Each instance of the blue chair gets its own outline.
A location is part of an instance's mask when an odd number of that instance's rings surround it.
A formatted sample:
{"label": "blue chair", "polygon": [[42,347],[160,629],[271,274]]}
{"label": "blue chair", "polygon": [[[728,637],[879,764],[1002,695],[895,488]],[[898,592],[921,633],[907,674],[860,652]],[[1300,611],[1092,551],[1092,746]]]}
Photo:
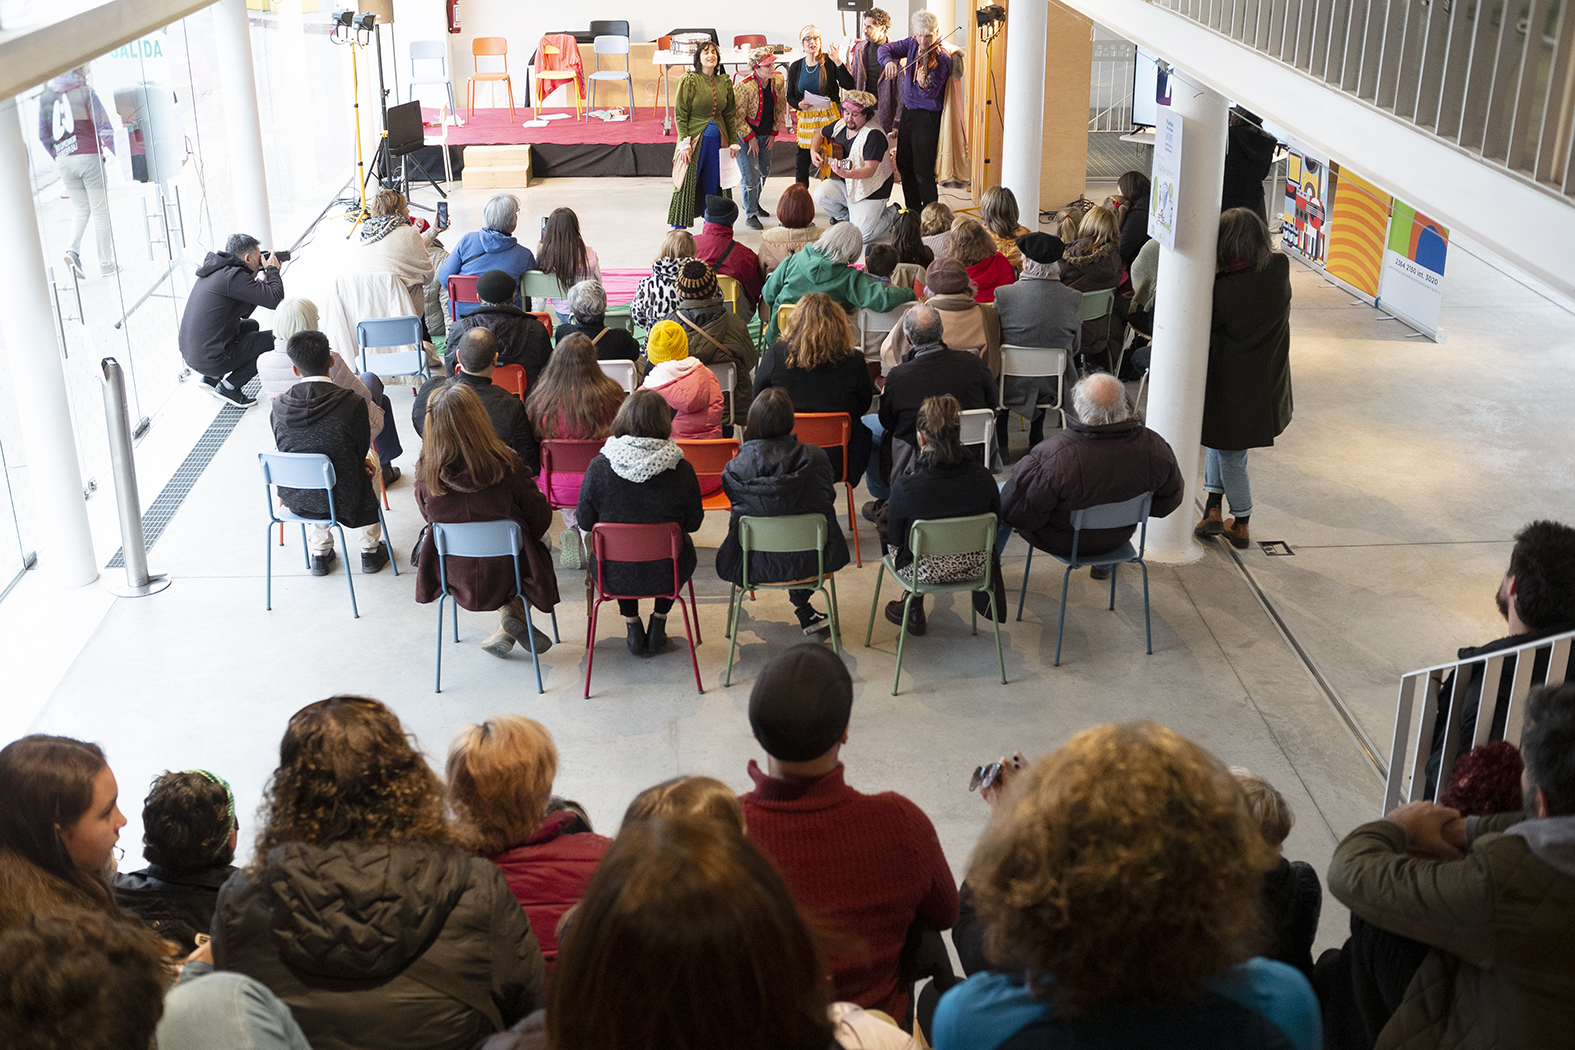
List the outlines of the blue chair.
{"label": "blue chair", "polygon": [[[520,552],[523,546],[523,533],[518,523],[512,520],[501,520],[463,523],[432,523],[432,533],[438,556],[441,592],[439,600],[435,692],[441,692],[441,665],[443,610],[444,602],[452,599],[454,642],[459,642],[457,618],[459,602],[449,590],[446,572],[447,557],[487,558],[508,556],[512,558],[515,578],[515,593],[523,598],[522,578],[520,571]],[[522,602],[525,608],[527,625],[532,630],[525,641],[530,651],[538,685],[538,693],[544,693],[529,601]],[[552,615],[554,642],[559,641],[555,610]]]}
{"label": "blue chair", "polygon": [[[1110,610],[1114,609],[1117,570],[1120,564],[1135,562],[1142,568],[1144,585],[1145,624],[1148,655],[1153,654],[1149,596],[1149,584],[1144,554],[1146,543],[1146,530],[1153,494],[1148,492],[1122,502],[1105,504],[1072,512],[1070,516],[1074,534],[1070,557],[1066,558],[1047,552],[1067,566],[1064,574],[1054,666],[1059,666],[1063,636],[1069,578],[1072,570],[1083,567],[1111,566],[1110,588]],[[1081,530],[1117,528],[1131,525],[1138,525],[1140,540],[1135,550],[1129,540],[1116,550],[1101,555],[1080,557],[1078,552]],[[1021,620],[1034,549],[1030,543],[1016,620]]]}
{"label": "blue chair", "polygon": [[[340,544],[346,555],[346,575],[354,618],[359,616],[349,565],[349,548],[342,526],[338,523],[332,490],[336,480],[336,473],[330,459],[324,454],[259,452],[258,457],[265,484],[265,498],[269,519],[267,529],[270,535],[274,526],[289,522],[300,523],[306,567],[310,570],[311,558],[306,545],[306,523],[331,525],[339,531]],[[272,491],[274,487],[324,490],[327,495],[329,513],[326,518],[304,517],[277,502]],[[265,539],[267,564],[265,608],[271,612],[271,539]],[[381,506],[378,515],[395,576],[399,573]]]}
{"label": "blue chair", "polygon": [[[422,343],[421,317],[413,315],[373,319],[357,322],[356,333],[361,373],[370,371],[382,378],[417,376],[424,380],[429,376],[428,363]],[[370,349],[414,344],[417,350],[375,355],[367,354]],[[371,367],[370,362],[375,362],[378,367]]]}

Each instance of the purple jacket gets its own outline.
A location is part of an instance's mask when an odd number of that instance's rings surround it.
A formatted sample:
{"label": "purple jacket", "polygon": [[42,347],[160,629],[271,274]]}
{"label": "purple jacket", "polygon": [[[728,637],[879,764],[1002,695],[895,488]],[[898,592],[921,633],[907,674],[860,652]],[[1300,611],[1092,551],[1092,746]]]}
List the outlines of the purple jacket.
{"label": "purple jacket", "polygon": [[901,86],[901,103],[903,108],[942,111],[946,87],[952,71],[952,56],[943,44],[937,43],[926,57],[928,86],[920,87],[914,74],[913,56],[920,51],[916,38],[911,37],[889,42],[880,47],[879,59],[883,63],[909,58],[909,64],[901,72],[898,79]]}

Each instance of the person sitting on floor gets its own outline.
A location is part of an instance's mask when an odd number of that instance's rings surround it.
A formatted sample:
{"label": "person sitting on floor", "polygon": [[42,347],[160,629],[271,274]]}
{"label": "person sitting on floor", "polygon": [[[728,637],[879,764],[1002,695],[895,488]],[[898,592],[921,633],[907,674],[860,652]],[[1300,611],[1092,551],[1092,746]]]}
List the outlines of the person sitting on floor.
{"label": "person sitting on floor", "polygon": [[479,277],[475,289],[482,302],[449,326],[443,364],[444,375],[454,375],[458,346],[467,332],[478,328],[490,331],[496,339],[498,347],[498,365],[518,364],[525,369],[527,391],[534,385],[552,352],[553,340],[540,320],[513,304],[518,291],[518,281],[503,270],[490,270]]}
{"label": "person sitting on floor", "polygon": [[840,103],[841,116],[830,127],[816,130],[811,141],[810,158],[814,166],[824,165],[828,174],[815,194],[816,203],[835,223],[850,222],[860,230],[865,246],[887,240],[898,208],[889,202],[896,176],[886,131],[872,121],[879,106],[875,95],[867,91],[843,91]]}
{"label": "person sitting on floor", "polygon": [[859,308],[885,313],[916,298],[911,290],[884,286],[853,266],[864,254],[864,241],[857,227],[851,224],[837,224],[806,248],[791,256],[771,274],[763,289],[763,301],[767,311],[766,346],[775,341],[779,336],[776,314],[778,306],[795,303],[808,292],[824,292],[850,313]]}
{"label": "person sitting on floor", "polygon": [[747,319],[735,314],[720,294],[716,277],[710,266],[698,258],[682,262],[676,284],[679,300],[674,311],[667,319],[679,323],[686,337],[689,356],[714,369],[723,363],[731,363],[735,370],[735,389],[724,392],[724,425],[734,426],[747,412],[752,392],[753,372],[759,361],[759,350],[749,332]]}
{"label": "person sitting on floor", "polygon": [[497,339],[488,328],[472,328],[460,340],[455,351],[459,372],[452,378],[436,376],[426,382],[413,400],[412,420],[418,434],[423,436],[429,398],[435,389],[454,384],[464,385],[473,389],[480,398],[498,438],[519,456],[526,468],[534,474],[539,468],[539,443],[522,398],[493,382],[499,356]]}
{"label": "person sitting on floor", "polygon": [[[492,195],[483,206],[484,229],[463,236],[454,250],[437,270],[437,280],[446,288],[449,277],[459,274],[483,275],[490,270],[503,270],[516,284],[525,272],[535,269],[537,260],[531,250],[518,242],[514,235],[521,203],[512,193],[500,192]],[[465,317],[481,304],[455,303],[454,307],[458,316]],[[521,306],[517,288],[512,303]]]}
{"label": "person sitting on floor", "polygon": [[[370,477],[380,469],[369,453],[371,434],[364,400],[350,390],[334,385],[330,378],[331,353],[327,336],[317,331],[302,331],[291,337],[286,348],[295,370],[304,379],[274,400],[271,419],[276,445],[280,452],[325,454],[334,467],[333,508],[339,526],[360,530],[361,571],[374,574],[389,563],[390,553],[381,533],[378,498]],[[313,576],[329,575],[336,557],[332,524],[312,523],[305,526]],[[277,494],[287,507],[300,516],[324,518],[330,513],[327,494],[317,489],[296,489],[280,486]]]}
{"label": "person sitting on floor", "polygon": [[690,355],[684,329],[675,321],[661,321],[652,329],[648,340],[647,355],[651,366],[645,377],[643,388],[655,392],[665,400],[673,412],[671,431],[674,438],[690,440],[721,439],[724,399],[717,376],[697,358]]}
{"label": "person sitting on floor", "polygon": [[[556,325],[553,333],[555,345],[561,347],[568,335],[582,334],[592,342],[596,360],[623,360],[637,362],[641,355],[641,348],[637,339],[626,329],[606,326],[607,300],[604,287],[599,280],[585,280],[574,285],[567,291],[566,304],[573,322]],[[537,387],[537,382],[533,377],[527,390],[532,391]]]}
{"label": "person sitting on floor", "polygon": [[750,313],[758,306],[763,283],[758,256],[752,249],[735,240],[734,227],[739,215],[739,206],[729,198],[712,195],[707,197],[701,232],[695,239],[698,258],[711,266],[717,276],[731,277],[740,283]]}

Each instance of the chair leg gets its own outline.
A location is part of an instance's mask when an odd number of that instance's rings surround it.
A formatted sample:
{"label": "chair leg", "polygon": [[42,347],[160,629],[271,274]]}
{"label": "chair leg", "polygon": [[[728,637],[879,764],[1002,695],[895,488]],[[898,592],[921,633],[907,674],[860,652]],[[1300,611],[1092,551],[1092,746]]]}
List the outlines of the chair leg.
{"label": "chair leg", "polygon": [[735,604],[739,590],[736,585],[730,585],[729,601],[726,632],[730,639],[730,644],[727,664],[724,676],[724,687],[729,687],[731,683],[731,674],[736,648],[737,623],[735,617]]}
{"label": "chair leg", "polygon": [[1068,566],[1065,572],[1063,580],[1063,589],[1058,626],[1057,645],[1055,658],[1053,666],[1059,666],[1066,613],[1066,603],[1070,574],[1072,567]]}
{"label": "chair leg", "polygon": [[301,533],[303,548],[303,556],[305,567],[309,570],[311,567],[311,558],[307,542],[307,536],[304,522],[301,526]]}
{"label": "chair leg", "polygon": [[1031,569],[1031,565],[1034,548],[1030,542],[1027,560],[1025,566],[1022,586],[1016,619],[1020,622],[1022,618],[1027,586]]}
{"label": "chair leg", "polygon": [[698,606],[695,597],[693,587],[692,576],[688,584],[689,590],[689,601],[694,610],[694,629],[693,644],[697,645],[702,643],[698,613]]}
{"label": "chair leg", "polygon": [[[695,639],[695,635],[690,633],[690,622],[689,611],[680,593],[677,601],[684,619],[686,634],[689,640],[691,655],[691,660],[698,692],[703,695],[704,690],[699,671],[695,647],[698,644]],[[698,609],[696,606],[694,619],[696,628],[698,627]]]}
{"label": "chair leg", "polygon": [[[272,524],[270,523],[265,533],[266,574],[265,593],[265,611],[271,611],[271,566],[272,544],[271,538]],[[280,526],[282,536],[282,522]]]}
{"label": "chair leg", "polygon": [[[899,631],[897,657],[892,689],[892,695],[897,695],[909,614],[914,592],[908,591],[904,601],[902,621]],[[918,572],[915,567],[915,578]]]}
{"label": "chair leg", "polygon": [[510,115],[510,121],[514,120],[516,113],[514,99],[512,93],[512,82],[510,78],[505,78],[505,84],[509,103]]}
{"label": "chair leg", "polygon": [[1007,684],[1006,674],[1000,632],[1000,625],[992,581],[992,585],[988,591],[991,613],[991,620],[994,631],[1002,684]]}
{"label": "chair leg", "polygon": [[528,601],[522,601],[526,612],[525,621],[528,628],[527,646],[530,652],[538,686],[538,694],[544,693],[539,658],[534,639],[535,631]]}
{"label": "chair leg", "polygon": [[458,608],[457,599],[451,603],[451,615],[452,621],[453,639],[456,644],[460,641],[458,632],[457,617],[457,610]]}
{"label": "chair leg", "polygon": [[840,641],[841,634],[840,627],[840,618],[834,577],[826,580],[830,588],[828,604],[831,621],[832,639],[834,651],[840,656],[842,652]]}
{"label": "chair leg", "polygon": [[587,659],[586,676],[584,690],[584,697],[588,700],[594,656],[594,642],[599,609],[602,601],[599,596],[592,605],[589,621],[587,647]]}
{"label": "chair leg", "polygon": [[880,590],[884,572],[885,562],[883,558],[877,572],[877,579],[864,646],[870,648],[873,626],[879,607]]}
{"label": "chair leg", "polygon": [[349,589],[352,608],[353,618],[359,618],[358,608],[354,591],[352,574],[349,562],[350,557],[348,545],[342,525],[336,522],[335,527],[339,533],[340,543],[345,553],[345,575]]}
{"label": "chair leg", "polygon": [[1113,612],[1115,601],[1117,577],[1120,565],[1111,565],[1109,610]]}
{"label": "chair leg", "polygon": [[390,565],[395,576],[399,576],[398,563],[386,523],[386,518],[380,509],[379,516],[382,533],[382,541],[388,552]]}
{"label": "chair leg", "polygon": [[554,644],[561,643],[561,638],[559,635],[559,630],[555,608],[550,614],[553,630]]}
{"label": "chair leg", "polygon": [[1149,594],[1149,583],[1146,563],[1140,560],[1138,563],[1143,573],[1144,589],[1145,623],[1147,654],[1152,656],[1152,636]]}
{"label": "chair leg", "polygon": [[[857,567],[862,568],[862,560],[858,535],[857,518],[853,485],[845,478],[844,482],[848,498],[848,519],[854,542],[854,550]],[[846,454],[844,460],[844,472],[846,475]]]}
{"label": "chair leg", "polygon": [[441,662],[444,603],[448,597],[446,593],[440,595],[438,607],[437,638],[434,693],[441,693]]}

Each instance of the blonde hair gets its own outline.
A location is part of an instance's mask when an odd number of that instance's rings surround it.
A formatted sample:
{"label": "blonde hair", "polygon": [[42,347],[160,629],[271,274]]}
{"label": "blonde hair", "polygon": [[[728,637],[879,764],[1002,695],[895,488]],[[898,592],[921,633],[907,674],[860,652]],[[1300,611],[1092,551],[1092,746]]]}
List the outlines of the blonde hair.
{"label": "blonde hair", "polygon": [[985,226],[971,217],[963,216],[957,218],[952,228],[952,235],[948,249],[948,255],[966,267],[974,265],[987,259],[998,251],[997,242]]}
{"label": "blonde hair", "polygon": [[304,298],[289,298],[280,303],[276,309],[273,321],[273,333],[276,340],[286,340],[302,331],[314,331],[319,329],[319,316],[318,309],[312,301]]}
{"label": "blonde hair", "polygon": [[783,336],[787,344],[786,366],[792,368],[811,370],[857,353],[851,342],[847,313],[826,293],[812,292],[803,296],[788,317]]}
{"label": "blonde hair", "polygon": [[398,191],[389,189],[383,189],[376,194],[370,205],[370,211],[374,217],[386,217],[393,216],[408,217],[408,204],[404,195]]}
{"label": "blonde hair", "polygon": [[920,215],[921,236],[933,236],[950,231],[955,220],[954,213],[945,203],[934,202],[924,207]]}
{"label": "blonde hair", "polygon": [[540,723],[525,716],[506,714],[464,727],[451,743],[446,765],[446,798],[455,816],[457,836],[468,849],[480,855],[496,855],[524,842],[543,822],[557,769],[558,755],[550,732]]}
{"label": "blonde hair", "polygon": [[623,818],[622,828],[659,818],[702,821],[743,835],[746,829],[744,812],[735,793],[724,783],[709,776],[679,776],[644,790],[632,801]]}
{"label": "blonde hair", "polygon": [[1265,841],[1271,847],[1280,848],[1294,825],[1295,820],[1294,813],[1281,793],[1264,777],[1246,768],[1233,766],[1230,770],[1241,789],[1249,812],[1258,825]]}
{"label": "blonde hair", "polygon": [[1079,238],[1090,238],[1090,247],[1095,249],[1119,243],[1120,237],[1120,230],[1112,211],[1102,206],[1090,207],[1083,217],[1077,231]]}
{"label": "blonde hair", "polygon": [[656,259],[686,259],[696,257],[697,251],[696,242],[691,232],[685,229],[669,230],[662,240]]}

